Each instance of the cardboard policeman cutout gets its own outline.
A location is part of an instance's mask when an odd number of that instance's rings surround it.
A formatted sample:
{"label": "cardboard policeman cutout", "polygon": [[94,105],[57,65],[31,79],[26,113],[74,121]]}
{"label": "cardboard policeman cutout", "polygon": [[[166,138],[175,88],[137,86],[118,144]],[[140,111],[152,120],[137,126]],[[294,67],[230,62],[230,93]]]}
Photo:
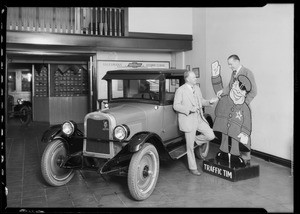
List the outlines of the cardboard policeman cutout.
{"label": "cardboard policeman cutout", "polygon": [[224,94],[220,95],[217,93],[223,89],[222,79],[220,75],[220,66],[217,60],[212,65],[212,83],[215,93],[218,94],[220,98],[215,109],[215,119],[213,127],[213,130],[222,133],[222,139],[219,152],[216,157],[217,161],[231,164],[231,166],[242,167],[246,166],[245,161],[240,156],[240,151],[245,152],[249,152],[250,150],[251,141],[250,137],[252,129],[251,112],[249,107],[245,100],[246,97],[252,86],[251,81],[246,76],[242,75],[237,76],[230,87],[229,94]]}

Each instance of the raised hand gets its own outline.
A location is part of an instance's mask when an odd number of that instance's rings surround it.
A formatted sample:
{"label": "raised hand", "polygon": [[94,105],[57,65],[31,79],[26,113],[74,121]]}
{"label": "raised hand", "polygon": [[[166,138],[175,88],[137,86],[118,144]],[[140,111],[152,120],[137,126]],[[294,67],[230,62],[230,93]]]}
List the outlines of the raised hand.
{"label": "raised hand", "polygon": [[221,66],[220,66],[218,61],[215,61],[215,62],[211,64],[211,67],[212,77],[216,77],[220,75],[220,72]]}

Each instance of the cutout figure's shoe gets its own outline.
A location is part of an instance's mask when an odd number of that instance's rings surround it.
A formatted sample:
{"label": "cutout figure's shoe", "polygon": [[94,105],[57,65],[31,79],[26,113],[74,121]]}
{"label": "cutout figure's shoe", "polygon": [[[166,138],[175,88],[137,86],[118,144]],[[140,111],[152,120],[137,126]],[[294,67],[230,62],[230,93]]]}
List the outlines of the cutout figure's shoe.
{"label": "cutout figure's shoe", "polygon": [[231,155],[230,161],[231,163],[231,167],[235,168],[246,167],[246,164],[244,160],[240,157],[235,155]]}
{"label": "cutout figure's shoe", "polygon": [[216,156],[216,158],[215,158],[217,162],[223,162],[226,163],[224,162],[228,163],[229,161],[228,153],[227,153],[220,151],[219,151]]}

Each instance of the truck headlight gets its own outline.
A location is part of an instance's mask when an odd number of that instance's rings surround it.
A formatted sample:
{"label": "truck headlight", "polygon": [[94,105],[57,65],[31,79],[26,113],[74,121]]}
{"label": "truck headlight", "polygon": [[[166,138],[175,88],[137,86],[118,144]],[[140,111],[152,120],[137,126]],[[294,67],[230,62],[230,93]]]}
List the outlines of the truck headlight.
{"label": "truck headlight", "polygon": [[119,125],[115,127],[113,133],[114,138],[119,140],[123,140],[127,138],[130,134],[130,130],[129,130],[128,126],[124,125]]}
{"label": "truck headlight", "polygon": [[76,125],[73,121],[67,121],[63,123],[62,126],[62,130],[65,135],[70,136],[74,133]]}

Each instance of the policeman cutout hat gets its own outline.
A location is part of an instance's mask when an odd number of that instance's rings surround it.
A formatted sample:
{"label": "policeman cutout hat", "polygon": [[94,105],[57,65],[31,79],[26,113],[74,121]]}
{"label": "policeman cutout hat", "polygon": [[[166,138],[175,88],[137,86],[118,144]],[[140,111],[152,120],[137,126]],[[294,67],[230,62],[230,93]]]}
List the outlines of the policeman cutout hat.
{"label": "policeman cutout hat", "polygon": [[251,91],[252,85],[249,79],[244,75],[239,75],[237,79],[238,79],[239,83],[239,86],[241,90],[245,90],[248,94]]}

